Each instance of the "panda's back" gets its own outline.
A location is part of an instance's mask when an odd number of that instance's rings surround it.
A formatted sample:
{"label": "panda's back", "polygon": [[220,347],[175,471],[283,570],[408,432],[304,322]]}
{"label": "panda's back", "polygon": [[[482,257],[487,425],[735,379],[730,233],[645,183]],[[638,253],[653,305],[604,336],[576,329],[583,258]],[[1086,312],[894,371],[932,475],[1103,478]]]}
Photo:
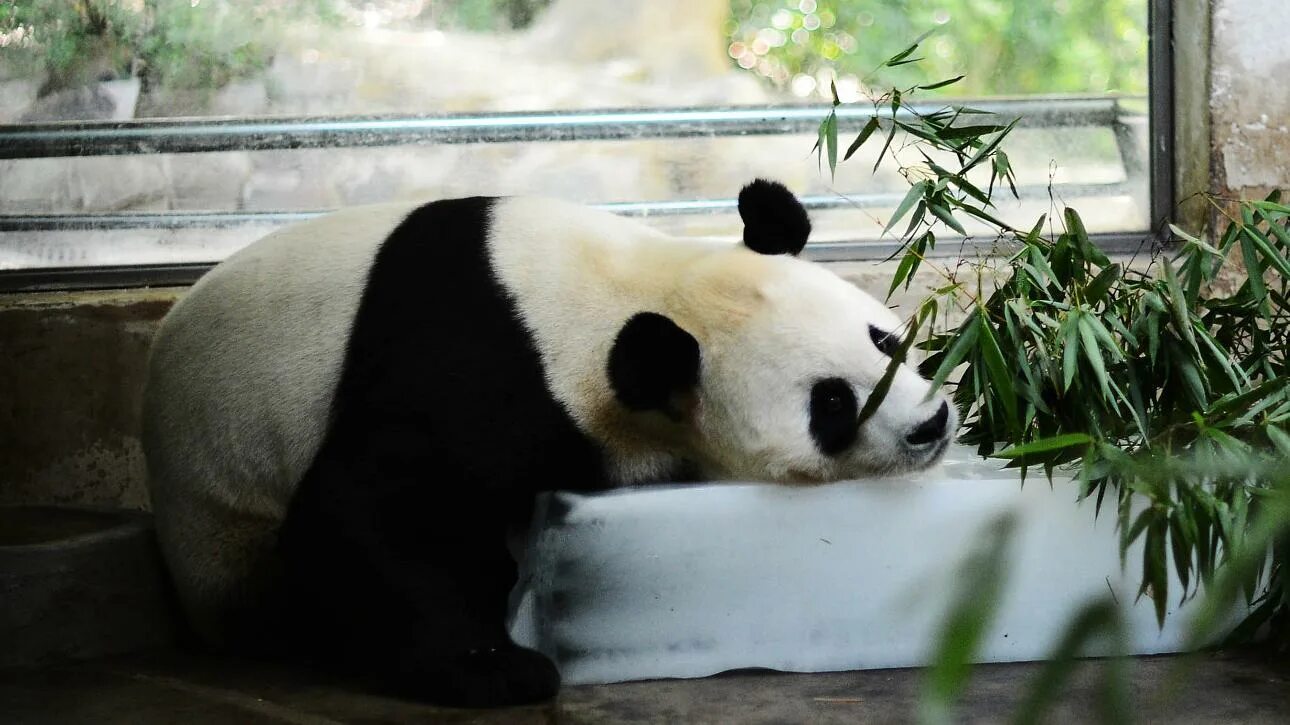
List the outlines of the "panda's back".
{"label": "panda's back", "polygon": [[143,440],[148,463],[150,491],[162,546],[186,601],[212,594],[253,568],[286,509],[294,487],[316,453],[325,432],[347,340],[373,260],[387,236],[414,208],[407,203],[356,208],[280,230],[236,253],[202,278],[165,318],[153,342],[143,413]]}
{"label": "panda's back", "polygon": [[153,343],[145,415],[150,463],[163,463],[161,480],[154,481],[154,495],[182,482],[167,480],[164,463],[181,453],[180,470],[186,475],[200,472],[199,466],[209,466],[210,481],[219,483],[218,497],[236,492],[227,485],[236,480],[254,481],[255,491],[240,492],[240,505],[264,496],[282,503],[318,448],[344,356],[344,349],[374,256],[391,230],[413,209],[407,203],[357,208],[280,230],[236,253],[203,277],[166,317]]}
{"label": "panda's back", "polygon": [[[499,278],[493,264],[500,240],[491,232],[498,215],[539,223],[543,216],[517,215],[505,201],[479,198],[355,208],[276,232],[235,254],[204,277],[164,320],[154,343],[144,407],[144,443],[161,544],[191,619],[208,640],[222,640],[222,611],[271,567],[279,527],[311,515],[309,491],[317,463],[341,455],[353,461],[390,461],[389,446],[404,440],[401,469],[383,468],[381,474],[460,486],[592,487],[603,481],[601,452],[548,390],[542,357],[520,310],[532,307],[535,294]],[[526,234],[506,242],[554,252],[568,245],[560,234]],[[590,310],[558,296],[541,304]]]}

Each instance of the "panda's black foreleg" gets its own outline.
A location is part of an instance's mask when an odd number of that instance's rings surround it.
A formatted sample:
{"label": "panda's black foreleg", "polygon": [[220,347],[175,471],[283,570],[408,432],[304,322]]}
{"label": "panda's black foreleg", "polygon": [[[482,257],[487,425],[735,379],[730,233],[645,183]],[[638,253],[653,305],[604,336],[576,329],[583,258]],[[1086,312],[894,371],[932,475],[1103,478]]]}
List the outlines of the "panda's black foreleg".
{"label": "panda's black foreleg", "polygon": [[279,537],[292,639],[316,662],[372,680],[379,688],[443,705],[484,707],[520,704],[551,698],[559,688],[559,675],[551,661],[537,652],[514,645],[505,628],[508,595],[516,580],[516,566],[506,546],[506,520],[499,512],[508,503],[465,487],[434,486],[400,475],[405,467],[356,462],[323,453],[299,487]]}

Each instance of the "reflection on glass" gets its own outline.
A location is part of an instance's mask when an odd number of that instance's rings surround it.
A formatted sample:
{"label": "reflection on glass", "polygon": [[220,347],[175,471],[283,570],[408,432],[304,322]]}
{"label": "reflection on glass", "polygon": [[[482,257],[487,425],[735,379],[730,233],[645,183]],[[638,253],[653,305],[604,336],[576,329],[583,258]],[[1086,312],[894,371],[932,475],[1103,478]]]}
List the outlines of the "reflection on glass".
{"label": "reflection on glass", "polygon": [[[950,98],[1041,97],[1058,109],[1067,98],[1141,97],[1146,94],[1146,0],[1056,0],[1049,2],[954,0],[655,0],[629,3],[580,0],[11,0],[0,4],[0,135],[7,124],[164,118],[453,114],[576,109],[758,106],[825,102],[834,83],[842,101],[863,104],[873,90],[966,76],[960,83],[921,95],[936,103]],[[889,167],[871,175],[873,148],[840,166],[836,181],[820,174],[807,136],[742,137],[267,151],[233,148],[217,153],[0,160],[0,215],[325,209],[355,203],[473,193],[548,193],[594,203],[729,198],[754,174],[781,178],[802,194],[835,201],[836,210],[818,212],[821,241],[874,239],[904,186]],[[1119,103],[1115,124],[1024,128],[1010,142],[1024,198],[1002,210],[1005,218],[1030,219],[1056,196],[1080,203],[1093,230],[1133,230],[1147,227],[1144,104]],[[151,229],[112,231],[111,251],[80,231],[0,232],[0,269],[85,262],[213,261],[263,229],[201,234]],[[738,227],[719,214],[657,220],[680,231],[725,234]],[[930,28],[918,63],[873,72],[888,58]]]}

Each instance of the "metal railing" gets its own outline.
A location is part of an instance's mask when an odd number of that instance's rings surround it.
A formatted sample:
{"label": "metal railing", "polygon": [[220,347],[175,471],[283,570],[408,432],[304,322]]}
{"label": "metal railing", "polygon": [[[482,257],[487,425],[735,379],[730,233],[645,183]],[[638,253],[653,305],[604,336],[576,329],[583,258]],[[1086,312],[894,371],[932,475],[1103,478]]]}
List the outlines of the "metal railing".
{"label": "metal railing", "polygon": [[[829,107],[806,106],[663,109],[381,117],[148,120],[120,122],[74,122],[0,126],[0,159],[389,146],[409,144],[468,144],[631,140],[814,133]],[[1066,198],[1124,192],[1149,171],[1141,152],[1142,115],[1126,109],[1126,102],[1142,105],[1142,98],[1039,98],[971,102],[970,106],[1008,119],[1019,118],[1022,128],[1099,127],[1113,130],[1128,180],[1119,183],[1062,186]],[[254,212],[194,211],[190,212],[116,212],[61,214],[0,214],[0,232],[145,229],[154,230],[193,229],[283,224],[314,216],[321,211],[274,211]],[[0,270],[0,289],[41,289],[53,286],[118,286],[149,281],[148,266],[115,268]],[[599,206],[626,215],[642,217],[733,212],[733,198],[608,203]],[[805,198],[804,205],[814,210],[895,206],[902,194],[876,194]],[[807,254],[822,259],[861,258],[890,254],[893,244],[866,242],[809,245]],[[174,283],[199,276],[210,264],[154,266],[157,282]],[[837,108],[840,129],[858,128],[873,115],[873,108],[844,106]],[[1049,193],[1047,187],[1019,188],[1023,197],[1039,198]],[[1109,240],[1111,245],[1136,243],[1143,234]],[[945,104],[914,104],[913,108],[926,114]],[[910,116],[912,111],[902,108],[896,117]],[[60,270],[67,283],[55,285]]]}
{"label": "metal railing", "polygon": [[[0,232],[120,230],[129,229],[222,229],[256,225],[282,225],[312,219],[334,209],[246,212],[212,211],[177,212],[120,212],[77,214],[34,214],[0,215]],[[737,213],[737,199],[719,199],[591,203],[586,205],[629,217],[648,218],[706,214]],[[798,199],[808,211],[890,208],[896,206],[904,196],[902,192],[824,196],[803,196]],[[1110,182],[1099,184],[1063,184],[1060,189],[1064,197],[1075,198],[1112,194],[1124,191],[1127,182]],[[1022,185],[1017,188],[1019,200],[1047,199],[1049,186]]]}
{"label": "metal railing", "polygon": [[[827,106],[795,106],[700,108],[397,116],[307,117],[244,119],[168,119],[113,122],[64,122],[0,127],[0,159],[106,155],[387,146],[405,144],[455,144],[621,140],[813,133],[827,112]],[[1116,127],[1124,114],[1120,98],[1028,98],[974,102],[971,106],[1009,119],[1021,118],[1021,125],[1038,127],[1087,126]],[[873,113],[872,109],[855,106],[837,107],[839,125],[862,125]],[[921,103],[899,109],[898,119],[912,118],[912,110],[927,113],[945,105]],[[883,107],[878,115],[891,118],[891,110]]]}

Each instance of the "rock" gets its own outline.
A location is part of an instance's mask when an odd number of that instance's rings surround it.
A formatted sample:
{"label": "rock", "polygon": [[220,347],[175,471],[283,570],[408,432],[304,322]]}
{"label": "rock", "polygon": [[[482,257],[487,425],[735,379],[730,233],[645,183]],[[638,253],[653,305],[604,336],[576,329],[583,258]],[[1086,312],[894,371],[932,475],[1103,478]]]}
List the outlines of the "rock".
{"label": "rock", "polygon": [[60,90],[36,99],[18,118],[22,122],[60,121],[65,120],[126,120],[134,117],[140,91],[140,81],[136,78],[100,82],[95,84]]}
{"label": "rock", "polygon": [[251,175],[252,165],[248,152],[235,152],[196,154],[179,154],[162,156],[164,170],[169,181],[171,198],[176,209],[229,210],[240,208],[242,200],[243,188]]}
{"label": "rock", "polygon": [[42,81],[33,79],[19,79],[0,80],[0,123],[6,124],[15,123],[27,113],[36,100]]}
{"label": "rock", "polygon": [[163,210],[169,208],[170,187],[160,155],[133,155],[78,158],[69,163],[71,175],[71,187],[85,208],[92,211]]}
{"label": "rock", "polygon": [[36,159],[0,160],[0,207],[8,212],[21,213],[32,213],[76,210],[79,206],[79,198],[73,196],[70,170],[67,160],[58,158]]}
{"label": "rock", "polygon": [[320,151],[290,151],[254,153],[251,157],[254,168],[242,189],[242,208],[249,210],[306,210],[335,208],[341,201],[330,177],[330,169],[345,155],[358,152],[325,149]]}
{"label": "rock", "polygon": [[0,639],[6,643],[0,650],[0,667],[27,666],[163,647],[173,642],[177,625],[168,601],[162,563],[150,516],[136,511],[66,507],[0,507],[0,586]]}
{"label": "rock", "polygon": [[266,84],[263,78],[232,82],[217,92],[210,101],[209,115],[246,117],[266,115],[269,111],[270,101]]}

